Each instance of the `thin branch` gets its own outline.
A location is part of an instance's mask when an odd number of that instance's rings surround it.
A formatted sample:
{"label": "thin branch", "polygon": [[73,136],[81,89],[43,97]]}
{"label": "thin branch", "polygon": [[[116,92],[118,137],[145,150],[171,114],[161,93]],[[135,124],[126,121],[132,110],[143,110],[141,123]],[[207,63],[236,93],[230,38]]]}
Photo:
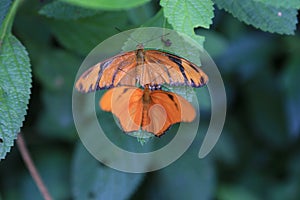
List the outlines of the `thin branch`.
{"label": "thin branch", "polygon": [[49,193],[40,176],[33,162],[26,146],[25,140],[24,139],[22,133],[20,133],[18,134],[17,143],[18,147],[24,161],[31,175],[40,191],[42,195],[45,200],[52,200],[52,198]]}

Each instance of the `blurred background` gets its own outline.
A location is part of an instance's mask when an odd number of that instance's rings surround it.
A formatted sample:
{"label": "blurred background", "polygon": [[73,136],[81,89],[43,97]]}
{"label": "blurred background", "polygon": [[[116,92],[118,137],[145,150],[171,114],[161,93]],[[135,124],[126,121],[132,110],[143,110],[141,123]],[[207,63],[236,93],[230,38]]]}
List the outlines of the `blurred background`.
{"label": "blurred background", "polygon": [[[299,25],[294,36],[267,33],[244,24],[223,10],[215,9],[215,17],[209,30],[197,29],[197,33],[205,36],[206,40],[204,46],[217,65],[223,78],[227,95],[228,107],[225,127],[219,140],[212,152],[203,159],[198,159],[197,155],[210,117],[209,112],[204,112],[196,139],[186,153],[178,160],[171,165],[159,171],[143,174],[127,174],[106,167],[93,158],[81,144],[74,125],[72,113],[72,90],[78,68],[89,51],[102,41],[118,32],[115,27],[125,30],[147,24],[163,26],[163,15],[153,18],[160,8],[158,2],[153,1],[137,8],[121,11],[91,11],[84,13],[87,16],[76,19],[76,15],[67,15],[61,19],[45,16],[39,10],[49,2],[30,0],[24,2],[16,16],[13,32],[27,49],[32,64],[33,84],[28,113],[22,130],[34,161],[54,199],[204,199],[233,200],[278,199],[295,200],[300,199],[300,89],[299,85],[300,69],[300,48]],[[0,164],[0,194],[3,199],[42,199],[40,194],[21,158],[17,146],[13,146],[12,150]],[[166,141],[173,138],[171,131],[165,135]],[[143,147],[134,141],[138,149]],[[111,115],[104,119],[109,122]]]}

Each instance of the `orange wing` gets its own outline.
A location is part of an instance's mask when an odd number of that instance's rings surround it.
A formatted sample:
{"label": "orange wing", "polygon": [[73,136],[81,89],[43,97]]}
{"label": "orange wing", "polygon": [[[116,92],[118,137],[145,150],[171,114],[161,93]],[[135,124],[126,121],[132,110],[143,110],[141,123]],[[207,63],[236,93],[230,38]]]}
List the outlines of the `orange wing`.
{"label": "orange wing", "polygon": [[123,86],[109,89],[102,97],[99,103],[102,110],[112,112],[119,120],[123,130],[126,132],[132,132],[141,129],[152,133],[157,136],[161,136],[173,124],[181,122],[189,122],[193,121],[196,115],[194,108],[189,102],[182,97],[174,93],[160,90],[150,91],[146,87],[144,91],[135,87],[130,87]]}
{"label": "orange wing", "polygon": [[[148,114],[150,121],[149,125],[143,126],[142,127],[143,130],[154,133],[156,136],[160,136],[166,132],[170,127],[172,125],[181,122],[191,122],[195,119],[196,113],[194,108],[187,100],[180,96],[174,93],[160,90],[156,90],[151,92],[150,96],[151,100],[150,106]],[[163,107],[163,112],[162,110]]]}
{"label": "orange wing", "polygon": [[[166,83],[172,85],[186,85],[194,87],[200,87],[205,85],[208,81],[208,77],[198,66],[191,62],[181,57],[168,53],[160,51],[154,50],[147,50],[145,54],[145,63],[147,67],[145,71],[149,69],[149,72],[144,74],[151,74],[151,70],[152,71],[156,72],[156,76],[150,78],[151,83],[159,84]],[[141,85],[148,84],[146,83]]]}
{"label": "orange wing", "polygon": [[[113,57],[99,63],[90,68],[82,74],[76,83],[75,87],[79,91],[85,93],[95,91],[101,89],[105,89],[117,86],[119,81],[120,80],[116,80],[116,75],[123,77],[126,77],[127,73],[123,70],[129,70],[136,67],[136,55],[135,51],[132,51],[121,54],[119,54]],[[127,85],[133,85],[134,87],[135,82],[135,78],[128,76],[126,80],[129,81]]]}
{"label": "orange wing", "polygon": [[141,89],[134,87],[117,87],[109,90],[103,95],[99,103],[101,109],[105,111],[112,112],[119,120],[120,124],[122,128],[125,132],[131,132],[139,130],[142,119],[143,106],[142,102],[143,92]]}
{"label": "orange wing", "polygon": [[208,77],[199,67],[185,59],[172,54],[156,50],[150,50],[138,49],[138,50],[120,54],[97,64],[86,71],[81,75],[76,84],[76,88],[81,92],[85,93],[101,89],[119,86],[134,86],[138,85],[145,86],[146,84],[155,85],[165,84],[176,85],[188,85],[194,87],[200,87],[204,85],[208,82]]}

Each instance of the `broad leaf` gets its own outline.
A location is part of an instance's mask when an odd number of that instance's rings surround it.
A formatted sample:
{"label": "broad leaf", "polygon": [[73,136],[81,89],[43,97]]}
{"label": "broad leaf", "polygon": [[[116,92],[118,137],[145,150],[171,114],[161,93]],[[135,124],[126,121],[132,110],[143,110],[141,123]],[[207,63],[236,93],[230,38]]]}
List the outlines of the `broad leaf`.
{"label": "broad leaf", "polygon": [[79,57],[72,54],[66,51],[53,49],[48,49],[48,50],[39,54],[39,57],[36,63],[36,67],[34,69],[34,74],[38,80],[42,83],[46,90],[51,91],[61,92],[65,93],[66,92],[71,93],[74,85],[74,81],[76,73],[81,64],[81,60]]}
{"label": "broad leaf", "polygon": [[126,9],[138,6],[143,4],[147,2],[149,2],[149,0],[90,0],[86,1],[80,0],[63,0],[63,1],[76,5],[84,7],[97,9],[110,10],[117,10]]}
{"label": "broad leaf", "polygon": [[162,0],[160,4],[164,9],[164,14],[168,20],[168,22],[172,25],[175,30],[186,34],[190,36],[199,42],[199,44],[202,44],[204,40],[204,37],[197,36],[194,31],[194,28],[202,27],[207,28],[212,24],[212,19],[214,16],[213,10],[214,10],[213,6],[213,2],[210,0],[198,1],[188,0],[184,1],[178,0],[171,1],[167,0]]}
{"label": "broad leaf", "polygon": [[257,28],[259,28],[264,31],[268,31],[272,33],[287,34],[293,34],[296,28],[297,20],[297,9],[289,8],[279,8],[269,5],[264,4],[253,0],[241,0],[237,1],[233,0],[214,0],[218,7],[224,9],[229,12],[240,20]]}
{"label": "broad leaf", "polygon": [[137,174],[120,172],[110,168],[103,165],[89,154],[85,147],[79,144],[76,149],[73,165],[72,174],[72,185],[73,197],[75,200],[79,199],[109,199],[114,200],[129,199],[132,194],[144,178],[144,174]]}
{"label": "broad leaf", "polygon": [[30,95],[31,81],[31,72],[29,60],[27,52],[20,42],[12,35],[8,33],[4,38],[1,45],[0,52],[0,159],[3,159],[7,153],[13,145],[22,124],[27,107]]}
{"label": "broad leaf", "polygon": [[59,42],[69,49],[70,49],[80,54],[86,55],[90,51],[97,45],[105,39],[111,36],[117,32],[114,27],[122,28],[126,22],[127,16],[125,12],[103,12],[103,13],[96,15],[92,17],[83,18],[75,21],[61,21],[55,20],[48,21],[52,31],[57,38]]}
{"label": "broad leaf", "polygon": [[98,13],[100,11],[89,9],[83,8],[78,6],[69,4],[64,2],[59,1],[55,1],[53,2],[48,4],[43,7],[39,12],[39,14],[41,14],[51,18],[62,19],[69,20],[73,20],[86,17],[92,16]]}
{"label": "broad leaf", "polygon": [[300,7],[300,0],[290,0],[286,1],[278,0],[253,0],[255,1],[263,3],[267,5],[269,5],[280,8],[292,8],[299,9]]}
{"label": "broad leaf", "polygon": [[[51,49],[39,55],[39,59],[35,66],[37,66],[34,71],[34,75],[38,78],[44,88],[42,92],[43,108],[39,113],[37,126],[41,134],[48,136],[46,137],[65,139],[75,139],[76,133],[72,116],[71,99],[71,93],[73,89],[74,81],[77,70],[81,63],[79,58],[65,51]],[[46,130],[45,127],[49,127]]]}

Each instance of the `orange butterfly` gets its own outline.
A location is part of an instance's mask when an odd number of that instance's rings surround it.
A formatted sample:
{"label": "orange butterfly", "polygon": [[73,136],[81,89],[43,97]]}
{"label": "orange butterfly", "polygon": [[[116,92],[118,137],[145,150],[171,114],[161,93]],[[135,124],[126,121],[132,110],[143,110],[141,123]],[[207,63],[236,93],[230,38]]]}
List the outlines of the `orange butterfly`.
{"label": "orange butterfly", "polygon": [[182,97],[174,93],[160,90],[159,88],[146,85],[144,90],[136,87],[122,86],[110,89],[103,95],[99,103],[102,110],[112,112],[119,120],[122,129],[126,132],[130,132],[137,131],[141,129],[148,132],[152,133],[156,136],[161,136],[173,124],[181,122],[192,122],[196,115],[196,113],[192,105]]}
{"label": "orange butterfly", "polygon": [[208,79],[207,75],[197,66],[191,62],[181,57],[165,52],[157,50],[145,50],[142,45],[138,45],[137,50],[122,53],[99,63],[90,68],[82,74],[76,83],[76,89],[83,93],[120,86],[145,86],[146,84],[153,85],[167,84],[172,85],[186,85],[194,87],[201,87],[207,83]]}

